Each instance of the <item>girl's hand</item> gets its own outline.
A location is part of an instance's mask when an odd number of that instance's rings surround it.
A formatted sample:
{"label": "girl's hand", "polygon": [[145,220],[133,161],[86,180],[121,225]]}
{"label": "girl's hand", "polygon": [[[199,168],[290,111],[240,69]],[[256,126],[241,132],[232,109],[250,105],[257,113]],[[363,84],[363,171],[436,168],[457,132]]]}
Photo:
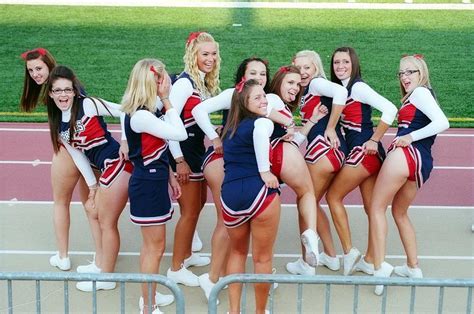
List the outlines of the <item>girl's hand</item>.
{"label": "girl's hand", "polygon": [[127,140],[122,140],[120,145],[119,154],[121,160],[129,160],[128,153],[129,153],[129,149]]}
{"label": "girl's hand", "polygon": [[261,179],[263,180],[267,188],[277,188],[279,187],[279,183],[277,178],[274,174],[269,171],[265,171],[267,172],[260,172]]}
{"label": "girl's hand", "polygon": [[213,138],[212,143],[215,153],[219,154],[223,154],[223,148],[221,139],[218,137],[214,139]]}
{"label": "girl's hand", "polygon": [[163,104],[166,110],[167,109],[171,108],[171,105],[168,98],[169,96],[171,85],[171,80],[167,72],[164,69],[162,77],[158,80],[157,85],[158,89],[157,92],[160,99],[163,103]]}
{"label": "girl's hand", "polygon": [[92,187],[89,187],[89,194],[87,200],[84,205],[86,212],[93,215],[97,215],[97,209],[95,205],[95,198],[98,187],[96,186]]}
{"label": "girl's hand", "polygon": [[370,139],[364,143],[362,147],[363,147],[364,153],[368,155],[373,155],[377,153],[378,151],[378,142]]}
{"label": "girl's hand", "polygon": [[333,148],[338,148],[340,145],[340,141],[334,128],[327,128],[325,131],[324,136],[326,140],[330,143],[332,149]]}
{"label": "girl's hand", "polygon": [[173,172],[170,172],[169,180],[169,184],[172,192],[172,195],[171,196],[173,200],[177,200],[180,196],[181,198],[182,192],[181,187]]}
{"label": "girl's hand", "polygon": [[281,138],[285,141],[290,142],[293,140],[295,132],[295,128],[294,127],[290,127],[286,129],[286,134]]}
{"label": "girl's hand", "polygon": [[188,183],[189,181],[189,177],[191,173],[191,170],[187,162],[184,159],[178,163],[176,163],[176,169],[177,179],[179,183],[183,185]]}
{"label": "girl's hand", "polygon": [[395,139],[395,146],[398,147],[406,147],[410,145],[413,141],[413,140],[410,134],[405,134],[407,135],[404,135]]}

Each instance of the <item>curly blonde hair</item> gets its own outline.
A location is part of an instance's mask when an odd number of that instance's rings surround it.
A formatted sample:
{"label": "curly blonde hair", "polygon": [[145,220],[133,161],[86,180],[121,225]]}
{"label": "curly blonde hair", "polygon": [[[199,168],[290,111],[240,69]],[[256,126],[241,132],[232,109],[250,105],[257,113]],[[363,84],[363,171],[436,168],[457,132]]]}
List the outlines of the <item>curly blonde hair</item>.
{"label": "curly blonde hair", "polygon": [[162,77],[166,66],[159,60],[155,59],[142,59],[136,63],[131,72],[127,87],[121,103],[122,105],[122,111],[128,114],[132,114],[140,107],[144,107],[151,112],[156,112],[157,85],[155,77],[155,73],[151,69],[152,66],[159,76],[158,79]]}
{"label": "curly blonde hair", "polygon": [[[186,45],[185,52],[183,59],[185,66],[185,72],[189,74],[189,75],[195,83],[196,87],[204,99],[217,95],[220,91],[219,85],[220,83],[219,76],[221,59],[219,52],[219,45],[210,34],[203,32]],[[216,44],[217,53],[216,62],[213,70],[205,75],[204,80],[201,80],[197,63],[197,59],[199,50],[199,44],[203,43],[205,42],[210,42]]]}

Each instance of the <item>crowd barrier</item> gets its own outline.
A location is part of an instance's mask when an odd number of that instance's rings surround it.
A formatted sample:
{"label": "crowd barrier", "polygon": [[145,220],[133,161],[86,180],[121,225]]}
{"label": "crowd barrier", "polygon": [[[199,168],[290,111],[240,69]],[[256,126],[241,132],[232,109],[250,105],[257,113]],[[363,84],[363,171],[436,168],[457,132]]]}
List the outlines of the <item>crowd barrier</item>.
{"label": "crowd barrier", "polygon": [[[445,288],[451,287],[462,288],[466,290],[465,314],[472,314],[472,292],[474,285],[474,279],[435,279],[431,278],[415,279],[399,278],[395,277],[387,278],[377,278],[369,276],[313,276],[279,275],[235,274],[223,278],[215,285],[210,294],[208,306],[208,314],[217,314],[217,301],[219,293],[228,285],[232,283],[243,283],[244,289],[242,296],[242,313],[246,313],[246,294],[245,290],[249,283],[293,284],[297,286],[297,294],[296,307],[293,313],[302,313],[303,303],[303,285],[325,285],[325,296],[324,313],[331,313],[330,303],[331,297],[331,286],[336,285],[349,285],[354,287],[352,313],[358,313],[359,301],[359,286],[366,286],[383,285],[387,287],[397,286],[411,287],[409,313],[415,313],[416,287],[430,287],[439,288],[437,303],[437,313],[444,313],[444,304]],[[183,293],[176,283],[164,276],[156,275],[116,273],[96,274],[84,274],[72,272],[0,272],[0,283],[6,281],[7,293],[7,306],[9,314],[13,314],[15,306],[13,298],[13,287],[14,281],[35,281],[35,305],[36,313],[42,313],[41,294],[41,283],[47,281],[63,281],[64,313],[69,313],[69,282],[86,281],[113,281],[119,283],[120,297],[120,313],[125,313],[125,283],[148,283],[149,287],[154,283],[165,286],[174,294],[177,314],[185,313],[185,299]],[[92,295],[92,306],[91,313],[99,313],[97,307],[97,293],[94,283]],[[382,295],[380,313],[387,313],[387,288]],[[277,312],[274,308],[274,292],[272,288],[269,300],[269,307],[270,313]],[[147,297],[151,300],[152,294]]]}

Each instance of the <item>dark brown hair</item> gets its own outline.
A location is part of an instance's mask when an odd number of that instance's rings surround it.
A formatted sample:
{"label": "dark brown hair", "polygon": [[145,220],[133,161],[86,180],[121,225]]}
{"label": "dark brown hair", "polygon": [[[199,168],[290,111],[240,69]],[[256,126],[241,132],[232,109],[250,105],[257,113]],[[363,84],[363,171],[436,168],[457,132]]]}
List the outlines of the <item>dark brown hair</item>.
{"label": "dark brown hair", "polygon": [[[281,97],[281,87],[284,79],[287,74],[296,74],[301,75],[300,70],[296,66],[292,65],[287,65],[289,66],[284,66],[279,69],[275,74],[270,84],[270,88],[269,92],[277,95]],[[302,95],[305,90],[300,86],[299,92],[295,100],[290,103],[286,103],[292,112],[296,110],[300,104]]]}
{"label": "dark brown hair", "polygon": [[344,52],[348,53],[351,61],[352,67],[351,76],[349,81],[347,87],[350,88],[356,79],[361,77],[360,61],[358,56],[354,48],[350,47],[341,47],[336,49],[332,55],[331,60],[331,81],[338,84],[342,85],[342,82],[337,77],[334,70],[334,57],[337,52]]}

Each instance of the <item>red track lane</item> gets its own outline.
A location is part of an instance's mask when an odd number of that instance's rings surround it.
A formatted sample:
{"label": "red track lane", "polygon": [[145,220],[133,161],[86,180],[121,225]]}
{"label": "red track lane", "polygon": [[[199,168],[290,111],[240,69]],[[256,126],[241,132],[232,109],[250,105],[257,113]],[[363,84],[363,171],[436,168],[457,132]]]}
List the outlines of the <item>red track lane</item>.
{"label": "red track lane", "polygon": [[[432,173],[429,181],[422,187],[415,200],[414,205],[450,206],[474,206],[474,169],[435,169]],[[40,165],[34,167],[30,164],[0,164],[0,179],[1,185],[0,200],[10,200],[15,198],[20,201],[52,201],[50,178],[50,165]],[[2,129],[40,129],[47,130],[48,124],[0,123],[0,153],[0,161],[31,161],[35,160],[46,161],[51,161],[52,150],[49,137],[49,132],[41,131],[28,132],[22,131],[14,132],[1,130]],[[435,166],[466,167],[474,167],[474,137],[455,137],[439,136],[433,150],[435,161]],[[293,192],[285,187],[282,194],[282,203],[295,204],[295,197]],[[346,197],[345,204],[352,205],[357,205],[362,203],[357,190]],[[442,134],[474,134],[474,130],[466,129],[452,129]],[[393,137],[389,135],[384,138],[385,148],[389,144]],[[213,202],[209,193],[207,202]],[[395,129],[391,129],[388,133],[394,133]],[[115,125],[110,129],[118,129]],[[113,133],[116,138],[119,133]],[[73,199],[78,200],[77,195]]]}

